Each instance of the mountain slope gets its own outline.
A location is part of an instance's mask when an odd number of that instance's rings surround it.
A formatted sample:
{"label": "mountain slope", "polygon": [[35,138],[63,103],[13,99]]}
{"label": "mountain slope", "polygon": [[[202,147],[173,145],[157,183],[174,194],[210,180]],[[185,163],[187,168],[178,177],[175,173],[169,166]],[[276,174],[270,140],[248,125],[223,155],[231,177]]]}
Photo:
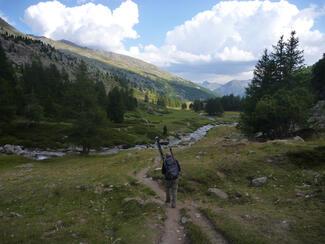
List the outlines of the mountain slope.
{"label": "mountain slope", "polygon": [[23,34],[20,32],[15,28],[9,24],[3,19],[0,16],[0,30],[6,32],[18,35],[19,35]]}
{"label": "mountain slope", "polygon": [[246,91],[246,86],[247,88],[251,80],[231,80],[225,84],[213,90],[217,95],[221,96],[228,95],[232,94],[236,96],[244,96]]}
{"label": "mountain slope", "polygon": [[[1,40],[5,49],[9,54],[9,58],[18,66],[23,65],[24,62],[29,62],[36,57],[41,57],[43,64],[55,63],[59,67],[67,69],[68,73],[73,74],[78,63],[82,60],[86,62],[95,77],[102,81],[108,90],[117,84],[112,77],[117,77],[122,78],[128,81],[129,85],[144,93],[148,91],[152,91],[159,94],[182,99],[194,100],[195,99],[204,99],[215,96],[212,92],[207,89],[162,70],[153,65],[131,57],[114,53],[95,50],[79,46],[69,41],[64,40],[60,41],[51,40],[45,37],[39,37],[31,35],[26,35],[18,31],[0,18],[0,31],[2,34]],[[31,44],[23,41],[7,40],[4,37],[5,32],[15,36],[19,36],[37,41]],[[55,48],[47,53],[43,52],[43,48],[40,42]],[[8,52],[8,48],[14,45],[21,52]],[[28,50],[24,53],[23,49]]]}

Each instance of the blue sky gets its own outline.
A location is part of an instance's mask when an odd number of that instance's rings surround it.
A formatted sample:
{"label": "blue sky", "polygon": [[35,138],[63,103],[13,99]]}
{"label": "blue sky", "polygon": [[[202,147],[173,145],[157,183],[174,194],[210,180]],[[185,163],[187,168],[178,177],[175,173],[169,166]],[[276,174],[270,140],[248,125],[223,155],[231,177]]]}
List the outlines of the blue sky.
{"label": "blue sky", "polygon": [[[45,35],[54,39],[67,39],[82,45],[116,52],[136,57],[152,63],[191,80],[199,82],[205,80],[223,83],[231,79],[244,79],[251,78],[254,64],[264,48],[271,47],[281,34],[287,35],[292,29],[296,28],[306,55],[306,63],[310,64],[320,58],[325,50],[325,14],[325,8],[324,1],[318,0],[306,1],[302,0],[282,1],[241,1],[191,0],[130,0],[126,1],[118,0],[58,0],[57,4],[51,6],[47,0],[0,0],[0,16],[4,17],[18,29],[24,32],[39,35]],[[79,15],[83,11],[94,14],[88,18]],[[117,8],[121,18],[113,14]],[[269,34],[264,26],[270,29]]]}

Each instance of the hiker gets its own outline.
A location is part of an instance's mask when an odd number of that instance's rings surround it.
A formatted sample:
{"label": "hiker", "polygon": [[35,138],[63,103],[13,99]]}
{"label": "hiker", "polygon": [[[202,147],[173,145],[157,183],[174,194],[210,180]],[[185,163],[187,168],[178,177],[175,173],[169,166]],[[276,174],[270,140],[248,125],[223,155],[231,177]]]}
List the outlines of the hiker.
{"label": "hiker", "polygon": [[178,177],[181,170],[179,163],[173,156],[172,154],[167,153],[162,166],[162,173],[165,177],[165,182],[166,198],[166,202],[168,205],[171,201],[171,207],[174,208],[176,207],[177,192],[178,184]]}

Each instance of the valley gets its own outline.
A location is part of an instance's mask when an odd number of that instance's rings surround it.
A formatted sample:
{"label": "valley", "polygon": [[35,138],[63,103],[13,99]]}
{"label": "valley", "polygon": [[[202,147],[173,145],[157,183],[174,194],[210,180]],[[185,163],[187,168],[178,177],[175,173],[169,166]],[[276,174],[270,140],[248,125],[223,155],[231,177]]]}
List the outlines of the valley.
{"label": "valley", "polygon": [[[192,243],[208,243],[211,239],[211,233],[202,222],[206,221],[212,230],[218,230],[219,235],[228,242],[245,243],[272,243],[276,240],[286,243],[322,243],[324,239],[323,231],[324,197],[324,139],[315,139],[304,141],[291,139],[265,142],[249,142],[235,127],[220,126],[211,130],[206,137],[190,147],[174,148],[174,152],[182,167],[182,173],[179,185],[179,215],[169,215],[170,210],[163,205],[162,193],[151,186],[152,178],[159,190],[162,184],[157,149],[147,149],[120,152],[114,155],[100,156],[68,156],[39,162],[17,156],[0,156],[0,182],[1,200],[0,204],[1,222],[1,238],[5,243],[22,242],[40,243],[45,241],[58,242],[156,243],[167,238],[165,223],[171,220],[171,216],[177,217],[176,222],[180,221],[173,235],[184,234],[175,242],[166,243],[182,243],[186,240]],[[268,181],[258,186],[251,185],[251,179],[266,177]]]}
{"label": "valley", "polygon": [[0,2],[0,243],[73,243],[82,244],[99,243],[122,244],[271,244],[275,243],[296,244],[325,244],[325,72],[324,33],[316,28],[322,17],[315,6],[303,8],[288,1],[219,1],[212,6],[207,6],[207,1],[160,1],[158,10],[152,1],[127,0],[123,1],[57,1],[21,0],[15,7],[10,1]]}

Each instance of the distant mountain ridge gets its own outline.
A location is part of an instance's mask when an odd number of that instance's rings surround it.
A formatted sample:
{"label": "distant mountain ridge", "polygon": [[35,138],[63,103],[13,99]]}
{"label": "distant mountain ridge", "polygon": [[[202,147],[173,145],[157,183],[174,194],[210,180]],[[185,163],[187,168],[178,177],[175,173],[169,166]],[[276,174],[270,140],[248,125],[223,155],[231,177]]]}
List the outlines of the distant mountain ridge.
{"label": "distant mountain ridge", "polygon": [[222,86],[223,85],[215,82],[210,82],[206,80],[201,83],[199,84],[202,86],[212,91]]}
{"label": "distant mountain ridge", "polygon": [[[33,40],[40,41],[55,48],[55,50],[51,50],[45,53],[40,44],[34,43],[32,46],[22,42],[16,43],[12,40],[7,40],[2,34],[0,39],[10,59],[19,66],[25,62],[29,62],[36,57],[41,57],[42,63],[46,64],[53,63],[62,68],[68,69],[68,73],[73,73],[77,64],[81,60],[85,61],[90,68],[94,77],[100,77],[100,80],[104,82],[106,88],[109,89],[117,84],[112,81],[112,76],[122,77],[129,81],[129,84],[143,93],[147,91],[153,91],[159,94],[182,99],[194,100],[195,99],[205,99],[214,96],[213,92],[192,82],[176,76],[160,69],[153,65],[138,59],[116,53],[94,50],[86,47],[82,47],[76,44],[66,40],[57,41],[44,37],[40,37],[32,35],[27,35],[20,32],[13,27],[4,20],[0,18],[0,32],[3,34],[8,33],[15,36],[21,36]],[[16,46],[17,52],[12,52],[12,46]]]}
{"label": "distant mountain ridge", "polygon": [[213,90],[216,94],[221,96],[228,95],[232,94],[236,96],[241,96],[241,97],[245,96],[246,90],[246,89],[249,85],[251,81],[252,80],[232,80],[217,88]]}
{"label": "distant mountain ridge", "polygon": [[217,83],[215,82],[203,81],[200,85],[214,92],[217,96],[221,96],[233,94],[233,95],[242,97],[245,95],[246,89],[250,83],[252,81],[250,80],[232,80],[224,84]]}

